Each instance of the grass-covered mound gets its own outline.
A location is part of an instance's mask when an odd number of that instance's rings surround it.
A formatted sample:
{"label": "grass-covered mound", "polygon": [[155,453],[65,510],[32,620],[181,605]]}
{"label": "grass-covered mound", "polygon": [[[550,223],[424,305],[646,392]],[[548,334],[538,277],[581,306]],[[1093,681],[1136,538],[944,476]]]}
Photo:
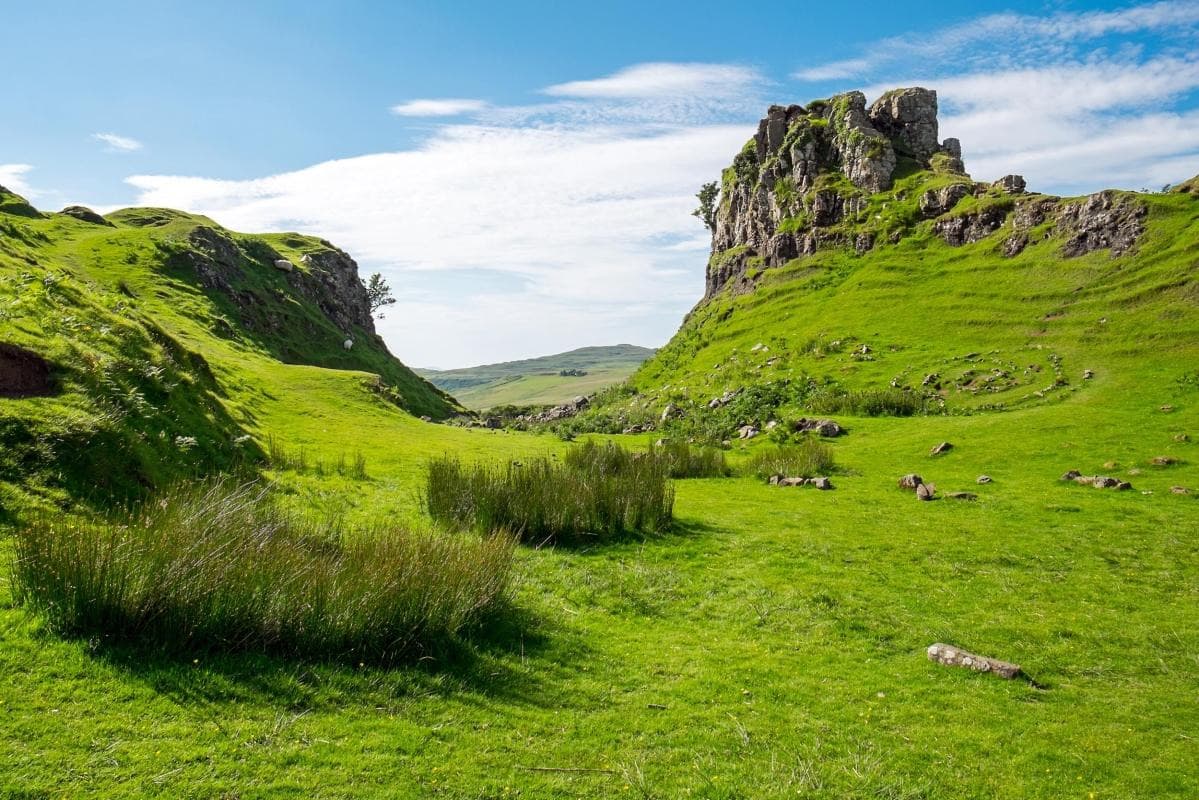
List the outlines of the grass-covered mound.
{"label": "grass-covered mound", "polygon": [[[18,196],[4,192],[0,204],[0,346],[30,354],[46,366],[50,380],[33,396],[0,391],[0,524],[24,509],[82,503],[96,508],[143,495],[177,480],[253,464],[262,456],[262,411],[276,400],[294,404],[297,395],[322,407],[318,417],[345,406],[348,395],[361,395],[371,403],[441,419],[458,411],[455,402],[400,364],[375,334],[353,260],[322,239],[292,234],[249,236],[227,231],[206,218],[162,209],[130,209],[107,216],[36,213]],[[0,357],[5,386],[11,375]]]}
{"label": "grass-covered mound", "polygon": [[513,540],[499,533],[482,537],[390,528],[345,532],[278,510],[262,488],[218,482],[172,491],[140,509],[99,523],[44,516],[18,530],[12,570],[14,601],[45,617],[53,631],[106,643],[129,641],[161,645],[175,651],[260,650],[312,658],[391,662],[453,639],[461,630],[497,609],[507,596]]}
{"label": "grass-covered mound", "polygon": [[670,464],[663,458],[630,452],[615,444],[595,445],[590,443],[569,450],[561,460],[545,457],[515,462],[466,464],[451,454],[428,462],[424,501],[432,518],[456,525],[472,526],[487,531],[514,530],[525,542],[568,544],[601,541],[632,533],[654,533],[666,530],[671,525],[674,493],[669,480]]}

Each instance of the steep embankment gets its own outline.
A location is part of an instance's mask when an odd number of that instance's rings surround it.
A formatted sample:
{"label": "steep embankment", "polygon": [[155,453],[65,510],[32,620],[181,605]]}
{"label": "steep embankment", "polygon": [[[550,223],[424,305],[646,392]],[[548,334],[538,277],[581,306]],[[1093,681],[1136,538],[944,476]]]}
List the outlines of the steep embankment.
{"label": "steep embankment", "polygon": [[625,344],[610,346],[585,347],[562,353],[529,359],[448,370],[416,369],[417,373],[471,408],[484,409],[500,405],[552,405],[564,403],[579,395],[588,395],[605,387],[623,381],[654,353],[654,349]]}
{"label": "steep embankment", "polygon": [[[11,510],[33,502],[120,498],[176,478],[257,461],[263,435],[256,418],[264,403],[287,396],[289,381],[308,381],[306,403],[325,397],[331,410],[345,391],[376,396],[378,406],[441,418],[459,410],[453,400],[412,373],[390,353],[374,331],[369,302],[353,259],[326,241],[293,234],[248,236],[225,230],[206,218],[160,209],[129,209],[102,217],[79,207],[44,215],[12,193],[0,189],[0,489],[0,507]],[[281,383],[263,377],[286,374]]]}
{"label": "steep embankment", "polygon": [[938,142],[936,94],[919,88],[889,92],[869,108],[859,92],[801,106],[772,107],[756,133],[725,171],[712,221],[713,243],[704,297],[672,340],[631,378],[632,394],[588,412],[610,428],[683,425],[726,437],[742,424],[762,425],[781,411],[837,413],[983,413],[1069,402],[1107,405],[1160,414],[1191,415],[1199,373],[1199,208],[1192,181],[1161,195],[1108,191],[1077,199],[1029,193],[1019,175],[984,184],[967,176],[957,141]]}

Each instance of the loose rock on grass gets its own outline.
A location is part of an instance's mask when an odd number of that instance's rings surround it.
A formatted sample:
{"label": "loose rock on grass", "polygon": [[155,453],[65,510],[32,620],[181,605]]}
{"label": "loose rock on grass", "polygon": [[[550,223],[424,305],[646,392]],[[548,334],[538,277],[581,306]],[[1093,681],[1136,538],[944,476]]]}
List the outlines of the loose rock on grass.
{"label": "loose rock on grass", "polygon": [[943,665],[963,667],[974,671],[994,674],[1002,678],[1011,679],[1018,677],[1023,673],[1020,665],[974,654],[951,645],[942,643],[935,643],[927,648],[927,656],[930,660]]}
{"label": "loose rock on grass", "polygon": [[953,449],[954,445],[951,443],[946,441],[937,445],[930,451],[930,455],[934,456],[946,453]]}

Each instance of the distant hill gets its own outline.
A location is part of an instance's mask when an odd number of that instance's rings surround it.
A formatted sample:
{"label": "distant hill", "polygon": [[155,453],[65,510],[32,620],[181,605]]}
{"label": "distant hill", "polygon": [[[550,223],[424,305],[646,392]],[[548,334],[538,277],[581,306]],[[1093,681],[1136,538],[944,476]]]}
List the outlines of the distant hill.
{"label": "distant hill", "polygon": [[626,344],[609,346],[584,347],[563,353],[535,358],[449,370],[419,369],[413,370],[469,408],[483,409],[506,404],[555,404],[567,401],[576,396],[589,394],[605,386],[624,380],[655,353],[655,349]]}

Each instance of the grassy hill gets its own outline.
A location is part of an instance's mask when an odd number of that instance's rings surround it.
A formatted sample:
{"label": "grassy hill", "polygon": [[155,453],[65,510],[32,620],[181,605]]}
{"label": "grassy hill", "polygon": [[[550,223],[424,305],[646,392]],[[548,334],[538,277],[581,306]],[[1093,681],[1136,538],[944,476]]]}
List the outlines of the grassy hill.
{"label": "grassy hill", "polygon": [[[560,404],[580,395],[590,395],[607,386],[623,381],[643,362],[653,354],[653,349],[624,344],[612,346],[586,347],[550,356],[449,370],[416,369],[417,373],[473,409],[484,409],[501,405],[549,405]],[[561,375],[562,371],[582,371],[585,375]]]}
{"label": "grassy hill", "polygon": [[[18,361],[46,374],[33,399],[0,395],[0,508],[11,511],[27,504],[57,504],[135,496],[180,478],[253,464],[261,458],[267,435],[258,423],[265,403],[286,393],[264,376],[279,375],[283,385],[321,375],[342,394],[359,395],[410,413],[444,417],[458,411],[453,400],[412,373],[390,353],[373,329],[352,260],[324,240],[290,234],[250,236],[228,232],[206,218],[162,209],[128,209],[102,218],[88,212],[42,214],[11,192],[0,192],[0,342],[12,350],[10,379],[20,378]],[[292,270],[284,273],[274,262],[285,261]]]}
{"label": "grassy hill", "polygon": [[[1191,194],[1127,195],[1148,210],[1134,248],[1067,257],[1068,231],[1045,225],[1014,258],[1003,254],[1011,222],[967,245],[950,246],[914,208],[925,191],[951,182],[935,171],[913,169],[870,200],[862,225],[892,226],[902,234],[859,253],[850,244],[770,266],[760,260],[694,310],[672,341],[576,423],[600,429],[647,421],[658,431],[611,438],[637,448],[661,436],[727,437],[738,425],[818,413],[835,417],[848,433],[830,442],[835,490],[773,487],[743,472],[746,461],[774,446],[766,434],[727,449],[737,477],[678,481],[672,532],[589,547],[521,547],[510,618],[464,650],[393,668],[202,651],[184,659],[155,649],[58,636],[13,600],[7,572],[0,579],[0,714],[0,795],[25,796],[478,797],[1185,798],[1199,796],[1199,706],[1191,701],[1199,674],[1199,372],[1199,198]],[[265,473],[284,507],[346,525],[428,521],[420,501],[425,460],[447,453],[496,462],[566,452],[557,436],[425,424],[411,413],[450,413],[453,406],[357,333],[350,352],[326,313],[262,261],[246,280],[261,293],[247,312],[162,253],[212,222],[174,212],[134,211],[108,218],[113,227],[37,212],[11,194],[0,195],[0,339],[52,361],[50,378],[0,350],[0,372],[22,395],[0,399],[5,524],[39,510],[71,525],[89,494],[99,512],[128,489],[238,466],[237,446],[304,448],[308,466],[282,462]],[[1022,664],[1034,680],[1017,682],[929,663],[924,648],[938,640]],[[895,482],[909,472],[977,500],[919,502]],[[1102,490],[1058,480],[1070,468],[1130,480],[1133,491]],[[260,239],[293,261],[326,245],[297,236]],[[364,456],[366,480],[318,469],[350,451]],[[957,213],[1008,202],[985,191]],[[898,417],[892,391],[921,401]],[[929,448],[946,440],[956,447],[938,457]],[[223,232],[246,251],[249,237]]]}

